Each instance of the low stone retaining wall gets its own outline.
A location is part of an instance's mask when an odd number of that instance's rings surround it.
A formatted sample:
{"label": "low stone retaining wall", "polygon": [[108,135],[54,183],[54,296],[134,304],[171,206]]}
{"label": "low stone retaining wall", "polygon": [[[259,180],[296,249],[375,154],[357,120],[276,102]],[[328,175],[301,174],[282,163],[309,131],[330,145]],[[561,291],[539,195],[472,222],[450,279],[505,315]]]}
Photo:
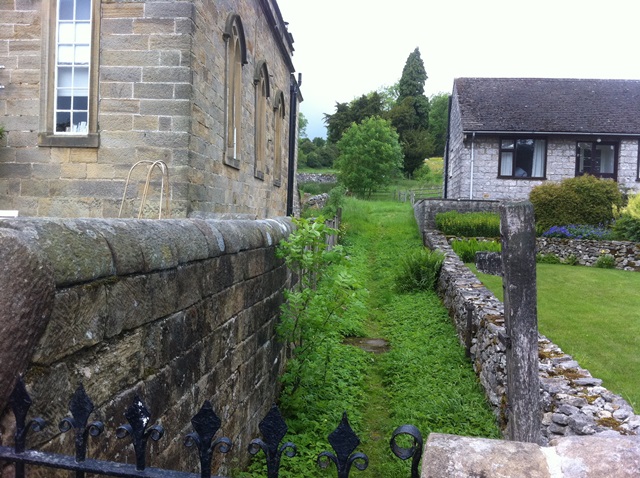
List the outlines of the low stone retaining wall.
{"label": "low stone retaining wall", "polygon": [[[23,374],[34,404],[29,416],[41,416],[54,425],[29,437],[30,445],[63,454],[73,448],[68,435],[61,435],[55,424],[68,414],[68,401],[81,381],[96,407],[95,415],[111,430],[124,422],[124,412],[138,394],[152,413],[152,421],[162,423],[167,435],[153,452],[153,466],[185,470],[196,469],[197,454],[183,449],[183,436],[193,431],[189,420],[208,399],[221,419],[223,433],[234,441],[234,448],[243,450],[258,433],[258,425],[278,396],[278,377],[283,367],[283,347],[277,343],[275,329],[284,292],[291,280],[283,260],[275,257],[276,244],[293,230],[290,219],[220,221],[196,219],[169,220],[47,219],[26,218],[0,220],[0,291],[12,291],[0,295],[0,322],[2,330],[20,330],[24,335],[0,334],[0,362],[5,373],[0,389],[0,416],[18,374]],[[101,441],[92,455],[105,460],[130,455],[127,440]],[[12,442],[12,420],[8,412],[0,418],[0,443]],[[234,460],[247,455],[243,453],[223,459]]]}
{"label": "low stone retaining wall", "polygon": [[613,256],[615,260],[615,267],[618,269],[634,271],[640,271],[640,243],[621,241],[608,241],[592,240],[551,238],[539,237],[537,240],[537,253],[544,254],[554,255],[558,257],[564,262],[569,258],[574,257],[580,265],[591,266],[595,264],[599,257],[608,254]]}
{"label": "low stone retaining wall", "polygon": [[[464,264],[453,251],[444,236],[435,230],[425,230],[423,234],[425,245],[443,252],[446,257],[439,280],[438,289],[457,329],[459,340],[468,346],[471,361],[502,429],[506,428],[507,413],[506,374],[506,349],[500,338],[506,335],[503,304],[490,292]],[[574,360],[544,336],[539,337],[539,370],[541,385],[541,400],[543,419],[541,434],[545,443],[557,437],[575,435],[593,435],[612,430],[618,434],[636,434],[640,432],[640,416],[635,415],[631,407],[624,399],[601,386],[601,380],[593,377]]]}

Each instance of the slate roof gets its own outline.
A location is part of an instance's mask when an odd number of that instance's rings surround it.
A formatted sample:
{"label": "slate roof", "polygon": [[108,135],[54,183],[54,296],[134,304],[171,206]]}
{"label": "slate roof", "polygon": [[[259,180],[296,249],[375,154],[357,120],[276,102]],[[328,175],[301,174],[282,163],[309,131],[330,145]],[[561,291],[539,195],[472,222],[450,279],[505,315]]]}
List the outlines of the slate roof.
{"label": "slate roof", "polygon": [[464,132],[530,132],[553,133],[583,133],[640,135],[640,80],[563,79],[533,78],[459,78],[454,81],[454,92],[458,97]]}

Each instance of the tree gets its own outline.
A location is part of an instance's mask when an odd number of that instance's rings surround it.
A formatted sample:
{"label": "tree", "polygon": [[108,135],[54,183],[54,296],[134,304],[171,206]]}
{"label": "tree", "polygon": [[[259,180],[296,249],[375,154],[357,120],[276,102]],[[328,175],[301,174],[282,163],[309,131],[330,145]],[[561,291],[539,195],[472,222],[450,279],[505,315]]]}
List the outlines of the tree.
{"label": "tree", "polygon": [[308,120],[302,112],[300,112],[298,116],[298,120],[299,138],[306,138],[307,134],[306,129],[308,125]]}
{"label": "tree", "polygon": [[324,114],[324,121],[328,130],[327,140],[331,143],[337,143],[340,139],[342,135],[354,122],[358,124],[369,117],[382,115],[383,110],[383,99],[378,92],[374,91],[356,98],[349,103],[336,103],[336,112],[333,114]]}
{"label": "tree", "polygon": [[404,172],[410,177],[427,157],[433,153],[433,143],[430,139],[427,131],[429,126],[429,100],[424,94],[424,86],[427,76],[418,47],[409,56],[404,66],[402,76],[398,84],[398,99],[394,107],[389,111],[388,116],[399,135],[404,154]]}
{"label": "tree", "polygon": [[343,135],[337,145],[341,154],[334,164],[338,171],[338,180],[346,187],[360,197],[370,197],[371,193],[390,183],[394,175],[398,173],[401,166],[403,157],[397,134],[388,121],[378,117],[370,117],[358,124],[354,123]]}
{"label": "tree", "polygon": [[401,78],[398,84],[398,100],[400,101],[408,97],[415,97],[424,96],[424,86],[428,77],[418,47],[408,57],[403,70]]}
{"label": "tree", "polygon": [[429,121],[429,137],[434,149],[433,153],[437,156],[444,156],[444,151],[445,147],[448,121],[448,115],[449,95],[445,93],[440,93],[430,98]]}
{"label": "tree", "polygon": [[380,87],[377,91],[382,100],[382,109],[387,112],[391,110],[396,103],[399,95],[399,82],[397,82],[392,85]]}

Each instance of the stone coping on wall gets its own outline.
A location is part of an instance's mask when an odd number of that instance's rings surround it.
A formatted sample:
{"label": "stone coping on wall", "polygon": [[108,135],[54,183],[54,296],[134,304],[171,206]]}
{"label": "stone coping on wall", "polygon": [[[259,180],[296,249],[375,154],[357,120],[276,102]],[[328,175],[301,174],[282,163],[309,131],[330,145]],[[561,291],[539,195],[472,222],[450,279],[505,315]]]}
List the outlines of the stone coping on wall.
{"label": "stone coping on wall", "polygon": [[290,233],[293,227],[289,217],[259,220],[230,220],[178,219],[151,220],[139,219],[69,219],[24,217],[12,219],[0,219],[0,228],[14,230],[28,242],[37,244],[40,252],[53,271],[56,287],[88,282],[108,277],[165,270],[187,263],[239,252],[259,247],[273,246]]}
{"label": "stone coping on wall", "polygon": [[[502,429],[506,429],[506,350],[499,337],[506,336],[503,305],[462,262],[451,248],[445,236],[435,230],[424,230],[423,235],[425,246],[439,250],[446,255],[438,285],[438,291],[456,327],[459,339],[463,345],[468,344],[471,361]],[[640,416],[636,415],[626,400],[602,387],[602,381],[594,377],[576,361],[545,337],[539,335],[539,370],[541,385],[540,394],[543,418],[541,434],[545,443],[555,438],[576,435],[594,435],[613,431],[620,435],[640,433]],[[471,326],[470,337],[467,331],[469,322]]]}

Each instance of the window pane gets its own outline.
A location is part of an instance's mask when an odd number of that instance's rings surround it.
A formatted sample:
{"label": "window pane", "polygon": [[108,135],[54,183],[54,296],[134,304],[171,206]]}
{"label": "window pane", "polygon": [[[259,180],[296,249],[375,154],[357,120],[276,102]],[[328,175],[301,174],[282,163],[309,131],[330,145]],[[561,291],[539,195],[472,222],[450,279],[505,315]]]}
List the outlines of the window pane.
{"label": "window pane", "polygon": [[85,110],[85,112],[88,108],[88,97],[86,96],[74,96],[73,99],[73,109],[76,110]]}
{"label": "window pane", "polygon": [[599,155],[600,159],[600,167],[599,172],[602,174],[614,174],[614,157],[615,149],[613,145],[596,145],[596,155]]}
{"label": "window pane", "polygon": [[514,147],[514,141],[512,140],[502,140],[501,144],[501,148],[504,149],[513,149]]}
{"label": "window pane", "polygon": [[579,173],[590,172],[591,170],[591,151],[592,143],[582,142],[578,142],[578,169]]}
{"label": "window pane", "polygon": [[91,25],[87,21],[82,23],[78,23],[75,27],[75,42],[83,44],[89,44],[91,39]]}
{"label": "window pane", "polygon": [[71,123],[70,122],[70,112],[58,112],[56,115],[56,132],[69,132]]}
{"label": "window pane", "polygon": [[507,152],[503,152],[501,155],[501,163],[500,176],[512,176],[513,153]]}
{"label": "window pane", "polygon": [[73,64],[74,58],[74,47],[69,45],[65,46],[58,46],[58,64]]}
{"label": "window pane", "polygon": [[544,173],[544,164],[546,144],[546,140],[534,140],[534,147],[532,169],[531,177],[543,177]]}
{"label": "window pane", "polygon": [[69,96],[60,96],[60,94],[57,98],[57,109],[63,110],[67,110],[71,109],[71,97]]}
{"label": "window pane", "polygon": [[90,58],[90,50],[89,46],[77,46],[75,50],[75,64],[81,64],[85,65],[89,64]]}
{"label": "window pane", "polygon": [[91,0],[76,0],[76,19],[81,20],[89,20],[91,17]]}
{"label": "window pane", "polygon": [[88,68],[83,67],[81,68],[75,68],[74,81],[74,88],[88,88]]}
{"label": "window pane", "polygon": [[58,43],[65,43],[69,44],[74,42],[74,27],[72,23],[60,23],[58,30]]}
{"label": "window pane", "polygon": [[72,67],[59,67],[58,70],[58,76],[57,87],[72,87]]}
{"label": "window pane", "polygon": [[74,0],[60,0],[59,7],[59,20],[73,20],[73,14]]}
{"label": "window pane", "polygon": [[516,141],[515,149],[516,148],[514,163],[514,176],[519,177],[532,177],[534,145],[534,140],[530,139],[519,140]]}

